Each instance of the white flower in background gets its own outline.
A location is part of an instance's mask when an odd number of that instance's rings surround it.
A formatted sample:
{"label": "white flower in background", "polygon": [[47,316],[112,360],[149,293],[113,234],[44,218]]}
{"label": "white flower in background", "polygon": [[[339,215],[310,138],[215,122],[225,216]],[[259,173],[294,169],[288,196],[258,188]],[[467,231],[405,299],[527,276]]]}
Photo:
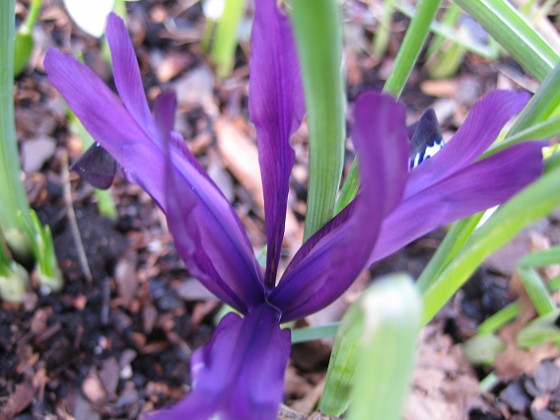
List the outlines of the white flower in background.
{"label": "white flower in background", "polygon": [[202,4],[203,8],[203,12],[205,16],[209,19],[218,20],[223,13],[224,8],[225,4],[225,0],[205,0]]}
{"label": "white flower in background", "polygon": [[95,37],[101,37],[104,33],[109,13],[113,10],[115,0],[64,0],[65,7],[73,21],[85,32]]}

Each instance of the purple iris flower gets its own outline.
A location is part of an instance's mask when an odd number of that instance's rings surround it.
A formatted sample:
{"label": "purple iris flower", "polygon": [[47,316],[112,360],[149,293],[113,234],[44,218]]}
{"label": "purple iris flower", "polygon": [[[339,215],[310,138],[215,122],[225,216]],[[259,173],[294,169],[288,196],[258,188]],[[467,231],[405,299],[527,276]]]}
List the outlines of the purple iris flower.
{"label": "purple iris flower", "polygon": [[361,188],[357,198],[303,245],[280,278],[276,280],[285,220],[290,173],[295,159],[289,140],[304,116],[304,104],[296,54],[289,21],[272,0],[256,1],[250,68],[250,116],[256,127],[264,194],[268,253],[266,270],[263,274],[240,221],[233,208],[193,156],[178,133],[172,131],[176,101],[172,94],[162,94],[155,103],[153,116],[149,109],[133,48],[122,20],[111,14],[106,33],[112,56],[115,82],[121,101],[93,72],[73,58],[50,49],[44,63],[49,78],[93,137],[117,160],[128,177],[142,186],[165,212],[170,230],[188,270],[219,298],[245,316],[230,313],[222,319],[209,343],[192,354],[193,388],[189,395],[175,406],[155,414],[166,419],[205,419],[215,416],[225,419],[274,419],[282,397],[284,372],[290,352],[290,330],[280,328],[280,323],[298,319],[323,308],[340,296],[364,268],[432,229],[503,202],[537,178],[543,169],[539,143],[521,143],[483,160],[477,161],[505,125],[526,103],[528,95],[496,90],[476,105],[463,126],[442,151],[408,172],[409,149],[404,107],[388,96],[370,92],[358,97],[353,110],[352,138],[359,158]]}

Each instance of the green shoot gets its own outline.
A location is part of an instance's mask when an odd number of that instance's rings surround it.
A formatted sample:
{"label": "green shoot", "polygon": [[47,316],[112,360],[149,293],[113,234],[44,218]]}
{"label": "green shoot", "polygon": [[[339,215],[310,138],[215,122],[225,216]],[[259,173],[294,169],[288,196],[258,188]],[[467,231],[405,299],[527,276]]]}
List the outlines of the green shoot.
{"label": "green shoot", "polygon": [[557,310],[544,316],[539,317],[525,326],[518,334],[516,338],[516,344],[521,348],[530,348],[545,343],[553,342],[556,343],[560,343],[560,329],[557,325],[558,318],[560,315],[560,311]]}
{"label": "green shoot", "polygon": [[420,0],[418,4],[417,11],[412,19],[408,30],[395,60],[393,67],[384,87],[384,92],[389,93],[398,98],[400,96],[424,45],[430,30],[431,24],[435,17],[439,7],[441,0]]}
{"label": "green shoot", "polygon": [[[14,256],[21,261],[33,261],[31,244],[25,233],[26,229],[30,224],[29,207],[24,189],[20,179],[19,157],[15,129],[13,94],[14,26],[14,0],[7,0],[0,3],[0,51],[3,56],[0,62],[0,198],[2,202],[0,209],[0,228],[4,233],[5,239]],[[17,217],[21,213],[23,217]]]}
{"label": "green shoot", "polygon": [[[384,92],[391,94],[397,98],[400,96],[416,62],[420,54],[430,30],[431,25],[436,15],[441,0],[421,0],[416,11],[413,16],[408,30],[395,60],[393,67],[384,87]],[[335,215],[350,203],[357,193],[359,186],[358,172],[357,167],[356,160],[354,160],[345,182],[339,195],[334,210]]]}
{"label": "green shoot", "polygon": [[217,21],[214,41],[212,47],[212,57],[215,63],[217,70],[217,75],[223,78],[230,74],[234,65],[235,53],[237,45],[239,24],[245,10],[246,0],[225,0],[223,12]]}
{"label": "green shoot", "polygon": [[538,80],[542,82],[560,58],[558,54],[517,10],[506,0],[453,0],[459,6],[485,28],[487,32],[503,46],[521,66]]}
{"label": "green shoot", "polygon": [[0,234],[0,297],[4,300],[11,303],[21,303],[24,295],[28,287],[29,279],[27,271],[21,266],[12,260],[8,255],[4,247],[3,241]]}
{"label": "green shoot", "polygon": [[348,310],[339,327],[329,365],[324,391],[318,408],[325,414],[339,416],[350,406],[349,418],[356,419],[369,418],[368,413],[375,412],[381,418],[391,419],[400,417],[404,399],[409,387],[409,381],[414,361],[416,335],[419,328],[420,303],[418,293],[410,278],[402,273],[381,278],[365,291],[359,299]]}
{"label": "green shoot", "polygon": [[342,68],[342,26],[339,3],[335,0],[298,0],[289,2],[290,17],[292,22],[302,74],[309,130],[309,185],[307,211],[304,237],[308,238],[331,219],[342,172],[345,135],[346,100]]}
{"label": "green shoot", "polygon": [[339,323],[332,323],[328,324],[317,326],[295,329],[292,332],[292,337],[291,339],[293,344],[309,341],[322,339],[335,336],[339,325]]}
{"label": "green shoot", "polygon": [[[464,33],[457,33],[453,27],[443,22],[438,22],[434,20],[431,25],[430,30],[435,34],[464,48],[468,51],[488,59],[493,60],[497,59],[499,55],[499,50],[495,41],[491,37],[488,44],[480,43]],[[412,18],[416,15],[416,9],[410,6],[396,2],[395,6],[400,12],[409,17]],[[428,48],[428,56],[431,56],[430,52],[431,48]]]}
{"label": "green shoot", "polygon": [[17,77],[25,68],[31,56],[34,46],[34,41],[32,35],[32,31],[38,19],[43,0],[32,0],[27,16],[25,20],[18,29],[15,36],[14,45],[14,76]]}
{"label": "green shoot", "polygon": [[49,226],[43,226],[35,212],[31,209],[30,214],[31,224],[27,229],[27,235],[30,238],[37,264],[36,268],[38,276],[38,280],[41,285],[45,286],[48,292],[53,291],[55,292],[61,290],[63,286],[63,277],[58,265],[55,253],[51,232]]}
{"label": "green shoot", "polygon": [[385,55],[391,34],[391,25],[395,11],[394,0],[387,0],[382,4],[383,12],[379,20],[379,24],[374,35],[373,44],[373,55],[380,58]]}

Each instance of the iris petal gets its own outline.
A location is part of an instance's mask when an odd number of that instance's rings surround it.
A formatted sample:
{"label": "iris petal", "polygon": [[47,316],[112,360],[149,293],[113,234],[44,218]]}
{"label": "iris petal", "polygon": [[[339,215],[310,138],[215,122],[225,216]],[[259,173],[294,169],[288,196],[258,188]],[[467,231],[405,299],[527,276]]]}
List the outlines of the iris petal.
{"label": "iris petal", "polygon": [[[146,174],[146,168],[163,168],[163,156],[156,146],[154,142],[107,86],[88,68],[70,55],[64,55],[53,49],[49,49],[44,61],[44,65],[50,82],[62,95],[69,106],[95,140],[120,163],[125,170],[135,175]],[[163,208],[163,170],[150,172],[149,176],[138,176],[137,181]]]}
{"label": "iris petal", "polygon": [[193,354],[191,361],[194,382],[192,392],[177,404],[169,409],[158,412],[151,418],[171,420],[178,419],[204,420],[215,417],[223,420],[252,419],[259,420],[276,419],[277,410],[283,394],[284,374],[290,351],[290,330],[281,330],[278,323],[279,315],[272,307],[264,304],[249,312],[243,319],[231,312],[221,321],[209,342]]}
{"label": "iris petal", "polygon": [[321,230],[315,234],[320,235],[320,239],[313,248],[304,250],[308,254],[302,258],[296,256],[297,267],[289,268],[277,287],[269,294],[269,300],[282,311],[282,320],[286,321],[302,317],[321,309],[339,297],[351,284],[365,266],[375,244],[382,219],[398,202],[403,192],[407,173],[408,149],[404,107],[389,96],[371,93],[360,96],[355,105],[354,115],[353,140],[358,153],[360,168],[361,189],[349,217],[344,221],[335,226],[329,224],[323,228],[329,230],[326,234]]}
{"label": "iris petal", "polygon": [[112,12],[108,18],[106,31],[106,35],[111,54],[116,88],[126,108],[139,123],[143,127],[147,130],[150,135],[154,136],[155,132],[153,125],[153,120],[144,91],[140,72],[135,52],[126,28],[122,19]]}
{"label": "iris petal", "polygon": [[410,197],[425,188],[438,182],[471,163],[481,155],[495,140],[506,123],[521,110],[529,99],[529,95],[523,92],[517,92],[501,90],[497,90],[488,94],[481,100],[477,102],[469,114],[466,120],[453,137],[441,151],[418,167],[411,171],[410,178],[405,189],[405,198]]}
{"label": "iris petal", "polygon": [[269,288],[274,286],[285,224],[290,172],[294,162],[294,152],[290,145],[290,138],[301,122],[304,112],[304,102],[296,51],[289,20],[278,8],[276,0],[260,0],[255,3],[255,16],[251,41],[250,80],[249,88],[250,92],[249,107],[251,119],[256,126],[258,142],[259,156],[264,195],[267,242],[267,259],[265,281]]}
{"label": "iris petal", "polygon": [[[167,179],[164,188],[166,194],[167,218],[170,230],[173,235],[176,246],[190,273],[222,300],[244,314],[249,308],[262,302],[264,298],[260,269],[243,230],[236,229],[240,226],[234,210],[218,191],[206,181],[204,176],[193,166],[182,165],[182,170],[177,170],[176,158],[181,156],[174,147],[174,143],[170,141],[171,154],[167,164]],[[189,178],[195,181],[189,183]],[[184,177],[185,172],[188,178]]]}
{"label": "iris petal", "polygon": [[543,166],[541,149],[543,145],[538,142],[528,142],[512,146],[487,158],[470,165],[439,182],[406,199],[384,220],[379,238],[369,263],[373,263],[405,246],[413,240],[437,228],[469,215],[485,210],[506,201],[523,188],[535,180],[542,172]]}
{"label": "iris petal", "polygon": [[[166,154],[163,148],[163,138],[169,139],[169,132],[159,134],[152,116],[147,127],[144,119],[138,120],[131,113],[95,74],[72,57],[63,55],[54,50],[49,50],[45,59],[45,66],[51,83],[57,88],[88,131],[121,165],[129,177],[143,187],[163,209],[181,234],[174,232],[177,245],[187,265],[213,293],[240,311],[245,311],[250,306],[261,302],[263,297],[261,274],[248,239],[234,210],[215,185],[204,172],[176,133],[171,135],[170,150],[173,162],[172,172],[177,186],[177,193],[170,192],[166,180]],[[162,114],[168,119],[165,130],[173,123],[174,110]],[[113,31],[118,26],[121,33],[124,29],[121,19],[115,19]],[[113,63],[117,66],[126,61],[116,57]],[[189,252],[190,247],[198,243],[197,252]],[[127,50],[116,49],[114,53],[128,54]],[[182,222],[178,219],[188,217],[188,221]],[[192,238],[184,236],[191,232]],[[121,71],[115,67],[115,73]]]}

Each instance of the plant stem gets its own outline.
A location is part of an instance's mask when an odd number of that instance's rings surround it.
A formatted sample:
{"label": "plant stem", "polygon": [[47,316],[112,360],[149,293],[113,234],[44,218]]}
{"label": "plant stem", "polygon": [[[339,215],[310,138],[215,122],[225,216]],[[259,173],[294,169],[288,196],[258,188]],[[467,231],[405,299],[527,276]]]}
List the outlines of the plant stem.
{"label": "plant stem", "polygon": [[30,224],[29,209],[26,196],[20,178],[19,159],[15,129],[13,94],[13,81],[14,75],[13,70],[15,29],[14,8],[14,0],[5,0],[0,3],[0,136],[0,198],[2,202],[0,209],[0,227],[4,233],[7,243],[16,256],[22,260],[31,260],[31,245],[19,221],[18,213],[22,214],[22,222]]}

